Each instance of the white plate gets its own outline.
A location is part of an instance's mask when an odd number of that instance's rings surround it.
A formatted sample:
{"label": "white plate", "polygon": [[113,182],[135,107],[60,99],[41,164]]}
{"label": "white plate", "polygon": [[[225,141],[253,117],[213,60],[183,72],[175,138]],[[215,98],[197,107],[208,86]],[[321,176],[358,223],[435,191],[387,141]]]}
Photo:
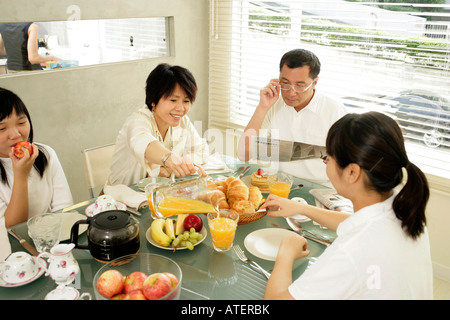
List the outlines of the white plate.
{"label": "white plate", "polygon": [[[72,227],[75,223],[76,222],[80,220],[86,220],[86,216],[81,214],[76,211],[71,211],[67,212],[61,213],[62,217],[60,236],[60,241],[70,240],[71,229]],[[79,227],[79,235],[86,231],[89,225],[85,224],[80,224]]]}
{"label": "white plate", "polygon": [[[160,245],[154,241],[151,235],[151,231],[149,227],[148,230],[146,232],[146,237],[149,243],[150,243],[154,246],[162,249],[174,251],[174,248],[170,246],[169,247],[165,247]],[[200,232],[202,235],[203,236],[202,239],[195,244],[194,247],[203,242],[205,239],[207,235],[207,231],[204,225],[200,231]],[[177,247],[176,250],[182,250],[187,249],[186,247]]]}
{"label": "white plate", "polygon": [[[46,261],[42,258],[40,258],[37,262],[37,257],[32,257],[38,264],[39,262],[39,267],[38,271],[35,276],[25,281],[17,283],[9,283],[3,280],[3,279],[0,273],[0,287],[16,287],[25,285],[34,281],[40,277],[45,271],[47,265]],[[3,266],[4,262],[0,262],[0,269],[3,270]]]}
{"label": "white plate", "polygon": [[277,228],[267,228],[263,229],[257,230],[247,235],[244,241],[244,245],[247,250],[255,256],[263,259],[271,261],[275,261],[281,241],[286,237],[295,234],[294,232],[285,229]]}
{"label": "white plate", "polygon": [[[91,217],[92,217],[96,214],[98,214],[99,213],[94,213],[94,207],[96,203],[94,202],[86,208],[85,212],[86,216]],[[116,209],[118,210],[122,210],[126,211],[127,209],[127,205],[119,201],[116,201]]]}

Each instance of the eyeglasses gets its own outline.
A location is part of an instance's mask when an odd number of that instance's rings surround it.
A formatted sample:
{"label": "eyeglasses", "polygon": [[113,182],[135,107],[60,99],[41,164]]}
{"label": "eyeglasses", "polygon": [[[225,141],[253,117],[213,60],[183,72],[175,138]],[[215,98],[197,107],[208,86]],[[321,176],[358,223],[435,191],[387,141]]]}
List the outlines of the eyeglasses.
{"label": "eyeglasses", "polygon": [[314,84],[315,80],[316,79],[314,79],[311,84],[305,87],[306,86],[300,85],[293,85],[285,83],[281,83],[281,90],[287,91],[291,89],[292,88],[295,92],[300,93],[302,93],[306,91]]}

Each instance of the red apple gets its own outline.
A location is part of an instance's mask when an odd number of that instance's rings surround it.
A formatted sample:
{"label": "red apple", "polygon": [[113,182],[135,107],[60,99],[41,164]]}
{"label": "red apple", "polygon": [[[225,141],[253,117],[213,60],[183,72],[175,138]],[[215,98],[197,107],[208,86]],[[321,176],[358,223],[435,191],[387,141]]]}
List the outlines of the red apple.
{"label": "red apple", "polygon": [[[171,273],[165,272],[162,274],[164,274],[170,278],[171,282],[171,290],[172,290],[178,285],[179,281],[177,277],[173,274]],[[171,294],[168,298],[168,300],[172,300],[176,296],[179,291],[180,288],[179,287],[176,291]]]}
{"label": "red apple", "polygon": [[135,290],[142,290],[143,284],[147,276],[145,273],[141,272],[134,272],[127,276],[126,277],[124,283],[124,289],[123,289],[125,293],[128,293]]}
{"label": "red apple", "polygon": [[187,216],[184,221],[184,225],[185,229],[189,231],[192,227],[199,233],[203,226],[203,222],[202,220],[199,216],[194,214],[191,214]]}
{"label": "red apple", "polygon": [[101,274],[96,283],[96,287],[99,293],[106,298],[110,298],[117,294],[122,292],[124,285],[124,278],[120,272],[116,270],[111,270],[106,271]]}
{"label": "red apple", "polygon": [[162,273],[155,273],[148,276],[143,285],[143,293],[148,300],[156,300],[166,295],[172,290],[172,286],[170,278],[166,275]]}
{"label": "red apple", "polygon": [[127,294],[123,293],[118,293],[120,294],[117,294],[111,297],[110,300],[124,300]]}
{"label": "red apple", "polygon": [[23,148],[27,148],[31,156],[33,153],[33,148],[32,144],[26,141],[22,141],[15,144],[14,149],[14,155],[18,158],[23,158],[24,156],[24,151],[21,149]]}
{"label": "red apple", "polygon": [[123,299],[124,300],[147,300],[145,296],[141,290],[133,290],[133,291],[126,293]]}

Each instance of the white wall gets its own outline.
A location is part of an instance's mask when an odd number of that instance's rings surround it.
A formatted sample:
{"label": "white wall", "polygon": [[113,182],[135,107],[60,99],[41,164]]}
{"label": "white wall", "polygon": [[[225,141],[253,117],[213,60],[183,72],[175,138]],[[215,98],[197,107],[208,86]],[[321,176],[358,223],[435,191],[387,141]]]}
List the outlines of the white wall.
{"label": "white wall", "polygon": [[198,97],[189,114],[192,120],[202,121],[204,130],[207,126],[208,36],[208,0],[132,0],[87,0],[81,1],[53,0],[49,1],[37,0],[0,0],[0,22],[39,21],[66,21],[72,13],[66,13],[69,6],[76,4],[80,9],[81,19],[122,18],[137,18],[157,16],[173,16],[174,26],[174,56],[160,59],[151,59],[52,71],[45,71],[29,74],[11,75],[0,77],[0,86],[12,90],[22,98],[31,113],[35,135],[34,141],[48,144],[56,150],[69,182],[76,203],[89,197],[80,153],[82,149],[113,142],[126,117],[145,102],[145,81],[150,71],[159,63],[164,62],[181,65],[191,70],[196,78],[199,89]]}

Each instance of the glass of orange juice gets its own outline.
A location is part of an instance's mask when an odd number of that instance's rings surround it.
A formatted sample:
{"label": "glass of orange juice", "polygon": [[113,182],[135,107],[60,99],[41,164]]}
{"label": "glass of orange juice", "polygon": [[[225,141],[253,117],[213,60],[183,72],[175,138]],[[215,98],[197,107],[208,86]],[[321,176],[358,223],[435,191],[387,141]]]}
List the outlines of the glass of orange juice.
{"label": "glass of orange juice", "polygon": [[227,252],[232,248],[236,230],[238,224],[239,218],[239,214],[233,210],[221,210],[218,212],[211,212],[207,214],[207,218],[210,231],[212,239],[214,249],[218,252]]}
{"label": "glass of orange juice", "polygon": [[293,177],[290,175],[285,173],[279,172],[278,173],[269,175],[268,178],[269,191],[271,195],[272,194],[277,195],[281,197],[288,198],[293,182]]}

